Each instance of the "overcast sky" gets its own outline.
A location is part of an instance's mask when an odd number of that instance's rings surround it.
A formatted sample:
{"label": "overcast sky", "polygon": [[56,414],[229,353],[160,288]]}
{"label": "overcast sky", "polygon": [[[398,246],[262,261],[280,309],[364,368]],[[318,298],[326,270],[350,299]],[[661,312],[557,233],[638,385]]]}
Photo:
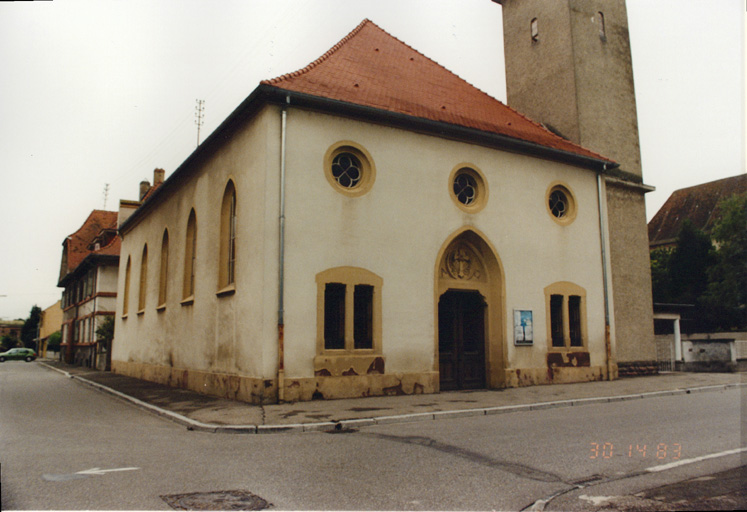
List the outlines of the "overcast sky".
{"label": "overcast sky", "polygon": [[[63,238],[77,230],[93,208],[116,210],[120,199],[136,199],[139,182],[161,166],[169,176],[196,145],[195,100],[206,101],[202,141],[261,81],[298,69],[319,57],[366,18],[499,100],[505,101],[501,6],[488,0],[246,0],[242,1],[154,0],[55,0],[51,2],[0,2],[0,319],[26,318],[33,304],[45,308],[57,302],[61,290],[57,286]],[[745,172],[745,33],[745,0],[627,0],[645,182],[658,188],[646,196],[649,220],[675,189]]]}

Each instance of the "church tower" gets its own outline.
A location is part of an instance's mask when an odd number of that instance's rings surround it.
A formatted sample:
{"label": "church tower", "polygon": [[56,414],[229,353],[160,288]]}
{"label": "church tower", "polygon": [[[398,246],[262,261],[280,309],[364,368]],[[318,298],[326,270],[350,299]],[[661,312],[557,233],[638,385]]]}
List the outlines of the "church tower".
{"label": "church tower", "polygon": [[566,138],[616,161],[620,166],[604,177],[612,289],[613,351],[621,374],[642,373],[652,369],[651,362],[656,359],[653,331],[653,311],[647,229],[644,194],[653,189],[643,184],[632,64],[625,0],[493,0],[502,5],[507,92],[508,105]]}

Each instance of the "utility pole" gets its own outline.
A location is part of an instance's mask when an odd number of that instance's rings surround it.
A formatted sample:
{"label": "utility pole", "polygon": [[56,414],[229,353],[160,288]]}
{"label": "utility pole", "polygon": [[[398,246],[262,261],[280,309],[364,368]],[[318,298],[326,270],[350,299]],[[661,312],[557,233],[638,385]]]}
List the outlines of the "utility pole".
{"label": "utility pole", "polygon": [[196,102],[195,123],[197,126],[197,147],[200,143],[200,128],[204,122],[204,100],[197,99]]}

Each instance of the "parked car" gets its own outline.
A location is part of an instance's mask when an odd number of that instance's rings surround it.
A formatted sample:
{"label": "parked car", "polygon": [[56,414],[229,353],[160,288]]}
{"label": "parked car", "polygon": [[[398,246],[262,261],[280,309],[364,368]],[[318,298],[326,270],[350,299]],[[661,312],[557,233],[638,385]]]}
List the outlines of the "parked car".
{"label": "parked car", "polygon": [[26,362],[30,362],[36,359],[37,356],[34,350],[27,348],[13,348],[6,352],[0,353],[0,362],[3,362],[7,360],[25,360]]}

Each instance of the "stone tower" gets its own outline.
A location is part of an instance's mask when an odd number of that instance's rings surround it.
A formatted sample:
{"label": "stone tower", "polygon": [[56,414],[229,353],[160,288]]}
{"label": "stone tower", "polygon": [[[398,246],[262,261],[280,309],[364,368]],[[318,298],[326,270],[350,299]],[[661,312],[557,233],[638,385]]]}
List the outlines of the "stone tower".
{"label": "stone tower", "polygon": [[564,137],[616,161],[620,166],[604,178],[609,240],[609,258],[611,270],[613,317],[612,352],[621,374],[646,372],[656,358],[653,334],[653,311],[647,229],[644,194],[653,188],[643,185],[632,64],[625,0],[493,0],[502,4],[507,92],[507,103],[512,107]]}

